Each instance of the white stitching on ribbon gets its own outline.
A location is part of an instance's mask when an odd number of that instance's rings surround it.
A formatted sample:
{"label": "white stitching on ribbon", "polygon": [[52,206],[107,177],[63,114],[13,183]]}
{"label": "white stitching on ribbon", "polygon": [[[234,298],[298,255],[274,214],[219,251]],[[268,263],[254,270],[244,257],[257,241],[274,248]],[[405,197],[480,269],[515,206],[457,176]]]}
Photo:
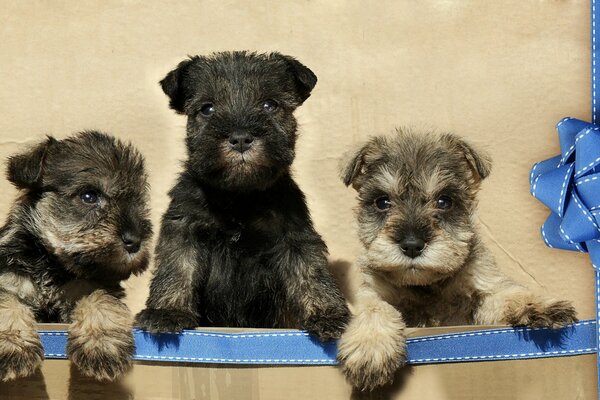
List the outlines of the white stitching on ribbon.
{"label": "white stitching on ribbon", "polygon": [[417,363],[437,361],[447,361],[470,360],[500,359],[507,358],[520,358],[536,356],[554,355],[563,354],[572,354],[591,353],[597,350],[594,348],[586,348],[584,349],[569,350],[546,352],[527,353],[509,354],[498,355],[478,356],[454,357],[442,358],[420,359],[409,359],[408,362],[411,363]]}
{"label": "white stitching on ribbon", "polygon": [[600,230],[600,229],[594,220],[586,211],[581,204],[577,199],[577,196],[573,196],[573,198],[578,207],[584,215],[593,225],[599,232]]}
{"label": "white stitching on ribbon", "polygon": [[[487,330],[476,332],[457,334],[443,335],[420,338],[410,338],[406,341],[411,342],[421,342],[437,340],[456,338],[464,337],[483,336],[495,334],[511,334],[517,332],[525,332],[542,330],[547,328],[503,328],[505,329],[491,330]],[[581,321],[583,322],[578,322],[571,325],[573,327],[595,324],[595,321]]]}
{"label": "white stitching on ribbon", "polygon": [[[224,334],[200,332],[193,332],[185,331],[178,333],[169,333],[172,334],[180,334],[186,336],[196,336],[215,337],[235,339],[243,338],[266,337],[276,337],[309,336],[309,334],[305,332],[276,333],[269,333],[247,334],[238,334],[234,333],[228,334]],[[55,331],[40,331],[39,333],[40,335],[53,336],[53,335],[60,336],[66,336],[69,334],[67,332]],[[144,332],[139,330],[135,330],[135,332]]]}
{"label": "white stitching on ribbon", "polygon": [[566,186],[569,178],[572,173],[573,167],[571,167],[573,166],[569,167],[564,179],[563,182],[560,194],[559,201],[559,213],[561,213],[562,215],[564,205],[563,202],[563,197],[565,193]]}
{"label": "white stitching on ribbon", "polygon": [[546,235],[543,225],[541,231],[543,239],[547,246],[551,248],[554,248],[550,243],[547,238]]}
{"label": "white stitching on ribbon", "polygon": [[591,162],[580,170],[576,172],[576,175],[579,175],[583,173],[588,171],[590,169],[596,164],[600,161],[600,157],[598,157],[598,158]]}
{"label": "white stitching on ribbon", "polygon": [[586,183],[597,180],[598,178],[598,176],[592,176],[594,177],[584,179],[584,180],[576,182],[575,185],[578,186],[583,184]]}
{"label": "white stitching on ribbon", "polygon": [[135,355],[134,358],[139,359],[160,359],[164,360],[185,361],[201,361],[224,362],[243,362],[248,363],[252,362],[273,363],[304,363],[332,363],[332,360],[324,359],[292,359],[288,360],[284,359],[238,359],[216,358],[187,357],[161,356],[157,356]]}

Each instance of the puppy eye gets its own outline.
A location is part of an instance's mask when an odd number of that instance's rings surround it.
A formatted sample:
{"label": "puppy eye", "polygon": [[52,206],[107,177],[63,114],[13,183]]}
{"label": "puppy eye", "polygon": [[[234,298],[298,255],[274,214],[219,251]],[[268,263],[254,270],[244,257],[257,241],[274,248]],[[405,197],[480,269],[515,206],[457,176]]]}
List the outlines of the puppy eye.
{"label": "puppy eye", "polygon": [[443,195],[438,198],[436,202],[436,207],[441,210],[447,210],[451,208],[453,204],[452,199],[448,196]]}
{"label": "puppy eye", "polygon": [[215,108],[213,104],[211,103],[206,103],[202,105],[200,109],[200,113],[205,116],[210,116],[215,112]]}
{"label": "puppy eye", "polygon": [[381,196],[374,201],[375,206],[380,210],[384,211],[390,209],[392,204],[388,196]]}
{"label": "puppy eye", "polygon": [[275,101],[270,99],[265,101],[264,101],[262,105],[263,110],[270,113],[270,112],[274,112],[278,107],[278,103]]}
{"label": "puppy eye", "polygon": [[83,202],[87,204],[96,204],[98,201],[99,196],[97,192],[93,191],[87,191],[81,194],[80,193],[80,197]]}

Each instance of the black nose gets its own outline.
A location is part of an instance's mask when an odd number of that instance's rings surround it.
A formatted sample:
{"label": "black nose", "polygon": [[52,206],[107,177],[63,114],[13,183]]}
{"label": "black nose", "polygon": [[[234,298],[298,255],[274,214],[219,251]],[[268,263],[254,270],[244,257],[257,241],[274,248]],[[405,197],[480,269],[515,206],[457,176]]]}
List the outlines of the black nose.
{"label": "black nose", "polygon": [[232,148],[238,152],[242,153],[248,150],[251,146],[255,138],[250,134],[246,132],[233,132],[229,137],[229,142]]}
{"label": "black nose", "polygon": [[121,235],[121,236],[125,249],[130,253],[135,253],[139,251],[141,243],[141,238],[138,236],[130,232],[126,232]]}
{"label": "black nose", "polygon": [[421,239],[411,235],[404,238],[400,243],[400,247],[403,253],[407,256],[411,258],[415,258],[419,256],[422,252],[425,247],[425,242]]}

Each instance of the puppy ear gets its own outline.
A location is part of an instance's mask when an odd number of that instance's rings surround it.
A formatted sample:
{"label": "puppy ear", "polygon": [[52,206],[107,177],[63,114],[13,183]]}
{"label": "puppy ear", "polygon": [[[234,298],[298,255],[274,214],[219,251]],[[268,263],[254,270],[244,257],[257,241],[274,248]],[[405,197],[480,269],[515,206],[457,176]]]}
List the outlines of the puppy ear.
{"label": "puppy ear", "polygon": [[294,58],[290,56],[283,55],[278,53],[274,53],[275,56],[283,59],[287,63],[289,73],[293,76],[297,91],[302,103],[310,96],[312,90],[315,86],[317,82],[317,76],[307,67]]}
{"label": "puppy ear", "polygon": [[191,59],[180,62],[176,68],[168,73],[165,78],[160,81],[160,84],[164,93],[170,98],[170,107],[178,113],[183,114],[185,105],[186,95],[184,80],[190,65],[194,60],[192,57]]}
{"label": "puppy ear", "polygon": [[47,140],[37,145],[25,153],[20,154],[9,157],[7,169],[7,179],[20,189],[31,189],[39,186],[43,175],[46,156],[49,148],[58,142],[53,137],[48,136]]}
{"label": "puppy ear", "polygon": [[340,163],[340,175],[343,182],[346,186],[352,185],[355,190],[359,190],[363,183],[366,167],[377,159],[378,150],[380,146],[385,145],[385,138],[373,138],[363,144],[356,150],[347,153]]}
{"label": "puppy ear", "polygon": [[455,135],[447,134],[446,136],[449,141],[456,146],[459,152],[461,152],[469,165],[477,181],[480,181],[488,177],[491,171],[492,163],[490,156],[486,153],[475,149],[472,145]]}

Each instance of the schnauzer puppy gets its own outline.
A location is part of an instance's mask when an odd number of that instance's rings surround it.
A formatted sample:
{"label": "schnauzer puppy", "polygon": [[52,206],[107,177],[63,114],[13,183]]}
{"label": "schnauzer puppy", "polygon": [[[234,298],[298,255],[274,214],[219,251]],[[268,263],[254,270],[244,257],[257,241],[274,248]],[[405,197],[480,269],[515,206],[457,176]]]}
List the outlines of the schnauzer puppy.
{"label": "schnauzer puppy", "polygon": [[85,132],[59,141],[51,137],[27,152],[10,157],[8,161],[7,177],[21,192],[0,232],[0,379],[6,381],[32,374],[42,362],[43,350],[36,329],[35,321],[69,323],[68,357],[85,375],[101,380],[114,380],[130,368],[134,345],[131,329],[133,319],[127,308],[119,299],[125,296],[119,282],[147,268],[151,227],[148,217],[148,189],[142,156],[135,149],[99,132]]}
{"label": "schnauzer puppy", "polygon": [[570,302],[557,300],[538,294],[504,276],[496,265],[492,255],[482,242],[475,226],[476,197],[481,181],[490,174],[491,160],[455,135],[416,134],[400,129],[393,138],[375,137],[368,141],[343,167],[342,178],[346,185],[352,185],[358,192],[359,205],[357,209],[359,236],[365,250],[358,261],[364,281],[357,294],[357,310],[340,342],[339,359],[349,380],[358,389],[369,390],[392,381],[394,372],[405,362],[405,326],[435,326],[461,324],[502,324],[537,327],[561,327],[576,321],[576,312]]}
{"label": "schnauzer puppy", "polygon": [[176,111],[187,116],[187,158],[185,169],[170,192],[171,203],[163,217],[159,240],[155,251],[157,264],[145,309],[135,318],[141,327],[154,332],[178,331],[200,325],[238,327],[305,328],[323,340],[339,337],[349,318],[349,310],[328,269],[326,245],[314,229],[303,194],[291,176],[290,167],[294,158],[297,126],[293,111],[308,98],[318,79],[312,71],[293,58],[276,53],[223,52],[207,56],[196,56],[182,62],[161,81],[162,88],[170,99],[170,106]]}

